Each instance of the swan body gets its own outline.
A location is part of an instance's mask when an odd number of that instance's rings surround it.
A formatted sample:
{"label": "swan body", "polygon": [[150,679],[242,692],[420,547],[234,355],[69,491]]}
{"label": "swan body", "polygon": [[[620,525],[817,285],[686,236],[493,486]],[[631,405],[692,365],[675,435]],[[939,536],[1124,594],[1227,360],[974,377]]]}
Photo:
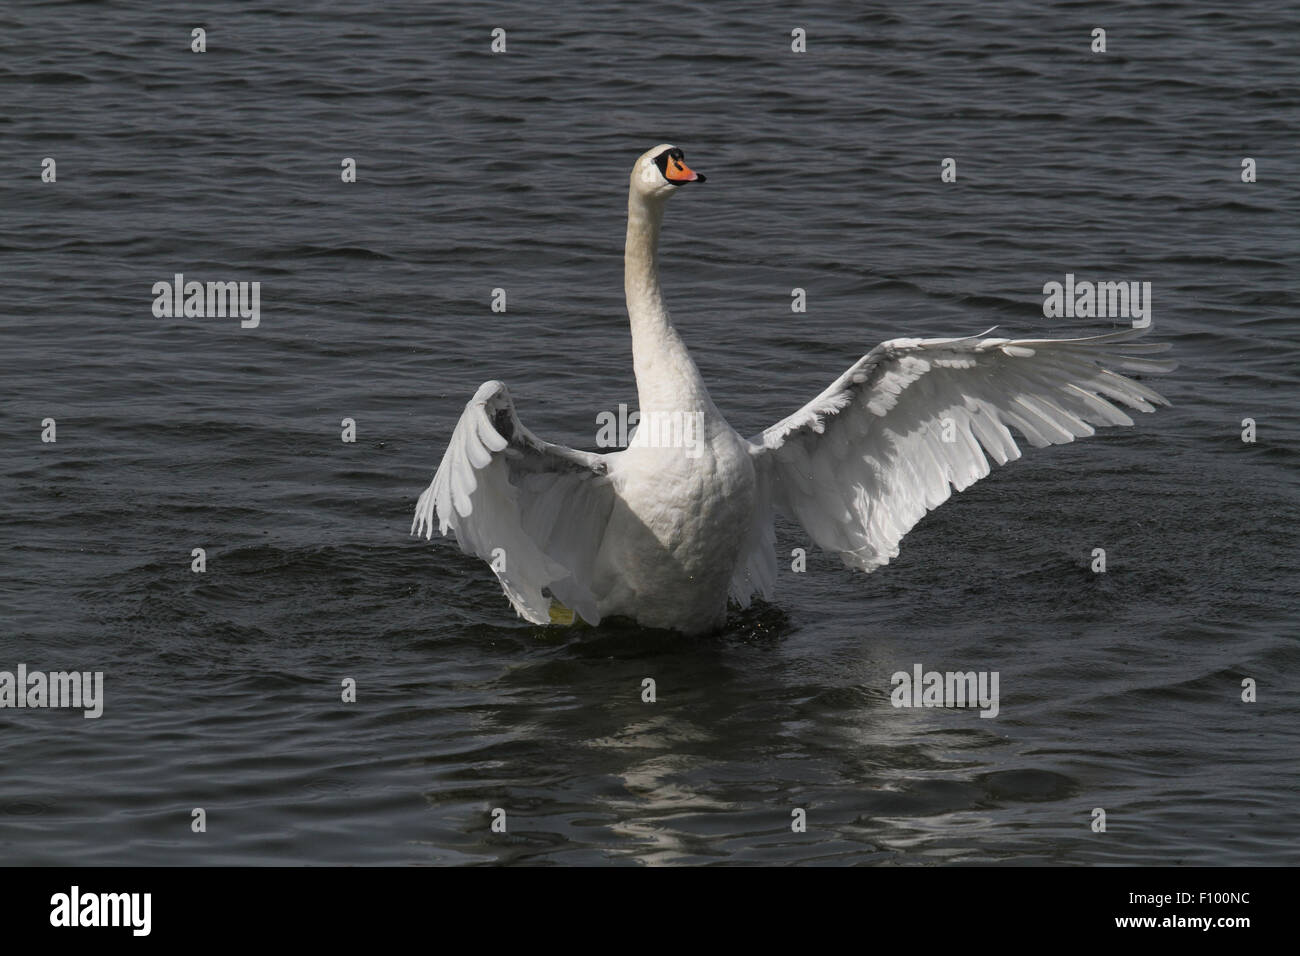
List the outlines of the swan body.
{"label": "swan body", "polygon": [[1110,369],[1164,373],[1175,364],[1148,356],[1168,345],[1135,341],[1140,329],[1078,339],[1012,340],[1002,338],[894,339],[872,350],[811,402],[774,426],[747,440],[718,411],[665,306],[658,275],[657,250],[665,203],[685,183],[701,181],[676,147],[663,143],[639,157],[631,172],[624,279],[641,421],[627,448],[601,455],[546,443],[522,426],[505,383],[485,382],[466,406],[438,470],[417,503],[412,533],[453,532],[462,549],[488,561],[516,612],[535,624],[562,620],[565,608],[594,626],[607,617],[629,617],[641,625],[695,634],[718,630],[725,621],[729,599],[747,607],[754,595],[774,598],[776,574],[774,514],[778,509],[799,522],[818,546],[838,553],[845,564],[869,572],[897,557],[899,540],[926,512],[990,472],[989,457],[1001,465],[1021,455],[1010,428],[1036,447],[1091,435],[1096,425],[1132,425],[1120,404],[1146,412],[1167,401],[1147,387]]}

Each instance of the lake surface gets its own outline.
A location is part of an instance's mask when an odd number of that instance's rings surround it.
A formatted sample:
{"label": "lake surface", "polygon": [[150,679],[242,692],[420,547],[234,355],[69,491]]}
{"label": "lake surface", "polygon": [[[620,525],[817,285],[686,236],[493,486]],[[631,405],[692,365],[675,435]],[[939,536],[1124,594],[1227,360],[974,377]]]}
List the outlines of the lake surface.
{"label": "lake surface", "polygon": [[[576,4],[205,4],[204,20],[174,5],[25,4],[0,11],[0,272],[4,349],[0,458],[0,669],[103,671],[105,712],[0,709],[0,864],[941,864],[1275,864],[1300,862],[1297,523],[1300,392],[1295,304],[1300,293],[1300,10],[1288,2],[1224,5],[1070,3],[745,6],[595,2]],[[625,626],[539,629],[516,619],[486,566],[446,540],[408,538],[411,515],[467,399],[488,378],[509,382],[525,424],[548,441],[594,449],[596,414],[636,400],[621,275],[628,170],[639,153],[673,142],[709,181],[673,199],[662,258],[669,305],[721,409],[747,435],[798,409],[876,343],[897,336],[1094,334],[1114,320],[1044,318],[1043,283],[1076,278],[1152,282],[1153,339],[1170,342],[1181,367],[1154,384],[1174,405],[1070,446],[1032,450],[922,520],[890,566],[864,577],[780,522],[780,600],[733,615],[724,633],[698,640]],[[890,675],[914,668],[999,672],[1001,711],[893,708]],[[154,317],[152,285],[186,279],[261,282],[258,327],[231,318]],[[796,547],[810,547],[806,573],[789,570]],[[192,27],[206,29],[206,53],[190,52]],[[506,53],[490,53],[493,27],[506,30]],[[793,288],[807,290],[807,313],[791,312]],[[1107,30],[1107,53],[1090,52],[1096,26]],[[507,312],[491,312],[492,289],[507,290]],[[1243,158],[1256,160],[1258,182],[1241,182]],[[940,182],[945,157],[957,160],[957,182]],[[357,182],[341,182],[343,158],[356,159]],[[207,832],[191,832],[192,809],[206,810]],[[491,832],[492,809],[506,810],[507,832]]]}

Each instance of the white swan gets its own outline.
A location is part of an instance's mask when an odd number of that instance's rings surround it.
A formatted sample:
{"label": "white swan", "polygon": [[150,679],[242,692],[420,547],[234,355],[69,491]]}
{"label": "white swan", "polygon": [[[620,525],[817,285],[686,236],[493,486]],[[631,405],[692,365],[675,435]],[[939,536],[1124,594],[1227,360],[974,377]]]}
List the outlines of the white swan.
{"label": "white swan", "polygon": [[[1148,357],[1168,346],[1134,342],[1136,331],[1062,340],[1010,340],[1003,338],[893,339],[873,349],[806,406],[750,440],[739,435],[720,415],[666,310],[658,276],[657,247],[665,202],[684,182],[704,181],[685,164],[682,151],[665,143],[640,156],[631,174],[625,254],[625,289],[642,423],[630,447],[604,455],[578,451],[541,441],[521,424],[505,383],[486,381],[467,405],[432,482],[419,499],[411,532],[431,537],[435,517],[443,535],[451,528],[463,550],[489,561],[517,614],[537,624],[566,619],[565,607],[593,625],[613,615],[694,635],[721,627],[730,598],[747,607],[754,593],[772,599],[777,571],[773,519],[776,508],[798,521],[819,547],[839,553],[845,564],[869,572],[897,557],[900,539],[926,512],[989,473],[989,456],[1000,465],[1021,455],[1009,426],[1037,448],[1093,434],[1093,425],[1133,424],[1115,402],[1148,412],[1166,401],[1152,390],[1103,366],[1134,372],[1165,372],[1175,363]],[[676,423],[655,441],[639,441],[651,420]]]}

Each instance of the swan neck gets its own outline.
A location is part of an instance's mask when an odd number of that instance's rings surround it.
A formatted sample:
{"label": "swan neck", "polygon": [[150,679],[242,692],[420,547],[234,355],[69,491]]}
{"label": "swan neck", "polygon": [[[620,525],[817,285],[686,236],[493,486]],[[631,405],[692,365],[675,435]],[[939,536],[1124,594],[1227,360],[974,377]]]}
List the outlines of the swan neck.
{"label": "swan neck", "polygon": [[664,302],[658,268],[658,247],[665,202],[661,199],[647,199],[634,189],[630,193],[625,254],[625,293],[632,333],[634,369],[637,381],[639,402],[642,410],[699,407],[707,395],[697,369],[672,323]]}
{"label": "swan neck", "polygon": [[625,289],[629,314],[635,328],[639,318],[671,325],[663,300],[658,271],[658,248],[664,208],[664,202],[650,202],[633,192],[629,200],[627,232],[625,250]]}

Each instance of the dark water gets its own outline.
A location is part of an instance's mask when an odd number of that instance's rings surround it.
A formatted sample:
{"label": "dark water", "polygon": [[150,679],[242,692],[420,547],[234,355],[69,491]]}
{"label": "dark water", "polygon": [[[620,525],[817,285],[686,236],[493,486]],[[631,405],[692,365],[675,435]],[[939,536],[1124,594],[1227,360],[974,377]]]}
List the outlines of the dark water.
{"label": "dark water", "polygon": [[[0,710],[0,863],[52,863],[1296,863],[1297,855],[1297,460],[1300,420],[1296,341],[1300,15],[1292,4],[1203,5],[1074,3],[745,6],[583,4],[204,4],[202,16],[168,4],[18,4],[0,11],[0,261],[4,338],[0,668],[103,670],[105,716],[55,710]],[[1112,322],[1043,318],[1042,283],[1076,276],[1153,282],[1155,338],[1171,342],[1181,368],[1158,383],[1175,407],[1076,445],[1035,451],[944,505],[907,536],[897,562],[866,578],[813,550],[806,574],[782,573],[780,603],[735,615],[725,633],[702,641],[630,629],[533,628],[516,619],[485,566],[445,542],[408,539],[411,513],[465,401],[484,379],[510,382],[526,424],[549,440],[593,448],[595,413],[635,399],[620,274],[627,173],[638,153],[662,140],[677,143],[710,182],[673,200],[664,243],[668,300],[720,407],[749,435],[805,403],[874,343],[899,335],[1091,333]],[[913,667],[999,671],[1002,713],[891,708],[889,675]],[[154,318],[152,283],[187,278],[262,282],[259,328],[227,318]],[[783,567],[803,533],[778,525]],[[1108,29],[1108,53],[1088,51],[1093,26]],[[790,313],[791,288],[808,289],[808,313]],[[809,53],[789,52],[792,28],[807,29]],[[507,54],[488,53],[494,26],[507,30]],[[189,52],[192,27],[207,28],[207,53]],[[340,182],[342,157],[357,159],[359,182]],[[942,158],[957,158],[958,182],[939,182]],[[1258,183],[1239,181],[1244,156],[1258,161]],[[507,810],[508,833],[488,831],[494,807]],[[508,313],[488,309],[494,287],[508,290]],[[192,808],[207,809],[207,833],[190,832]],[[57,444],[40,442],[42,419],[57,420]],[[1094,547],[1106,548],[1108,573],[1089,570]],[[339,702],[345,677],[358,681],[358,702]],[[794,807],[808,810],[808,832],[790,831]],[[207,573],[190,572],[194,547],[208,551]],[[57,183],[39,180],[45,156],[57,159]],[[1091,832],[1092,808],[1107,810],[1108,832]],[[358,441],[340,441],[341,419],[356,419]],[[657,681],[658,703],[641,703],[644,677]],[[1245,677],[1258,681],[1258,702],[1239,700]],[[1245,417],[1257,420],[1258,442],[1240,440]]]}

